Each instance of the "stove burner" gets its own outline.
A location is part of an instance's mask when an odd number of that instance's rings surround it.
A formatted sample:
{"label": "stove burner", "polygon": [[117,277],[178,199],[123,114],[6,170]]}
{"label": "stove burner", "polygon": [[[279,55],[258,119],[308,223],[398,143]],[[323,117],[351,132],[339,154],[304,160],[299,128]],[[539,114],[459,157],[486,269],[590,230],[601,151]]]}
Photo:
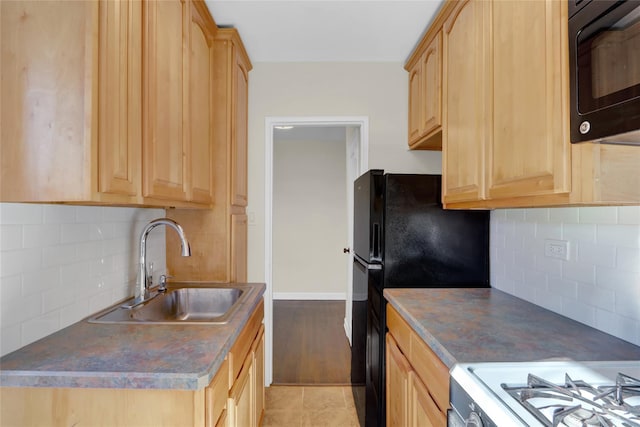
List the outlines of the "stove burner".
{"label": "stove burner", "polygon": [[528,375],[527,386],[509,386],[503,383],[501,387],[519,402],[541,422],[548,427],[564,426],[573,427],[601,426],[606,427],[622,426],[627,427],[640,427],[640,380],[621,373],[617,375],[615,385],[595,387],[582,380],[572,380],[569,375],[565,374],[565,385],[557,385],[532,374]]}

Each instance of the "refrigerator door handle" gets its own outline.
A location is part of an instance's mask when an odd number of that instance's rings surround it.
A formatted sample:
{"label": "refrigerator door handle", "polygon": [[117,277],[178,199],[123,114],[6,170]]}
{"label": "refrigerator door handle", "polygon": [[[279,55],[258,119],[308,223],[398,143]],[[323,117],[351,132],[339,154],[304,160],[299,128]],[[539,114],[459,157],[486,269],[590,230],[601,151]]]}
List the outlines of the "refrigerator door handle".
{"label": "refrigerator door handle", "polygon": [[373,226],[373,258],[377,259],[379,258],[381,253],[380,236],[380,224],[378,223],[374,223]]}

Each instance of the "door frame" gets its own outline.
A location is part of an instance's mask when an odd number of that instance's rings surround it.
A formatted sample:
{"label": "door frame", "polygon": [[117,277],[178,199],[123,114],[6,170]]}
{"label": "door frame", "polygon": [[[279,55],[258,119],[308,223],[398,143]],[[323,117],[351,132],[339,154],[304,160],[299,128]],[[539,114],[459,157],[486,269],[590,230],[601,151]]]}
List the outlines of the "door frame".
{"label": "door frame", "polygon": [[[305,117],[265,117],[265,174],[264,178],[265,208],[265,231],[264,242],[265,262],[264,267],[266,288],[264,296],[265,302],[265,385],[272,385],[273,373],[273,273],[272,265],[273,259],[273,166],[274,144],[274,131],[276,126],[339,126],[359,128],[358,154],[357,165],[352,165],[359,171],[358,176],[368,170],[368,155],[369,145],[368,141],[369,129],[368,116],[307,116]],[[348,339],[351,335],[350,320],[345,316],[344,326]],[[347,307],[351,308],[351,289],[347,289]],[[349,241],[353,239],[353,231],[349,230]],[[350,141],[346,141],[347,146]]]}

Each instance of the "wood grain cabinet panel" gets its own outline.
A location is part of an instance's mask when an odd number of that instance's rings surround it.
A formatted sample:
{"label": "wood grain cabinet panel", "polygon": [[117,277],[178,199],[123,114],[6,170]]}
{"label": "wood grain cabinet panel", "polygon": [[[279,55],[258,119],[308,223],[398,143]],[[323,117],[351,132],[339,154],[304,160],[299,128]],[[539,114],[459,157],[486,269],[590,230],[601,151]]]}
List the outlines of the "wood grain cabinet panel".
{"label": "wood grain cabinet panel", "polygon": [[142,136],[141,121],[141,79],[142,75],[141,50],[141,3],[136,1],[100,1],[99,6],[99,88],[98,147],[99,192],[136,196],[140,195],[141,183],[141,140]]}
{"label": "wood grain cabinet panel", "polygon": [[212,175],[213,153],[213,74],[214,60],[213,43],[216,31],[216,27],[203,2],[192,2],[191,7],[190,36],[189,90],[190,106],[189,114],[190,122],[190,152],[189,185],[190,195],[189,199],[198,203],[211,204],[213,200],[213,179]]}
{"label": "wood grain cabinet panel", "polygon": [[487,53],[486,38],[487,27],[486,18],[487,2],[482,1],[466,0],[458,3],[443,26],[443,68],[444,102],[443,127],[443,200],[445,204],[457,202],[481,200],[485,198],[484,179],[484,153],[487,142],[488,76],[486,64]]}
{"label": "wood grain cabinet panel", "polygon": [[135,203],[140,192],[140,143],[141,133],[140,66],[141,30],[140,25],[141,3],[134,1],[69,2],[65,1],[31,2],[10,2],[0,2],[0,14],[2,38],[1,157],[0,201],[7,202]]}
{"label": "wood grain cabinet panel", "polygon": [[183,201],[187,201],[188,128],[184,122],[189,113],[187,100],[188,86],[188,68],[185,48],[188,44],[190,13],[188,1],[182,0],[169,0],[158,2],[145,2],[143,18],[144,34],[144,66],[145,84],[143,88],[143,113],[144,197]]}
{"label": "wood grain cabinet panel", "polygon": [[202,0],[143,1],[129,0],[118,1],[100,0],[92,2],[49,1],[25,2],[1,2],[0,9],[2,40],[2,118],[0,202],[45,202],[202,207],[211,205],[213,195],[212,179],[213,39],[217,28]]}
{"label": "wood grain cabinet panel", "polygon": [[391,305],[387,305],[388,331],[386,339],[387,345],[386,349],[387,425],[393,425],[415,427],[446,427],[446,415],[449,405],[449,373],[447,368],[441,361]]}
{"label": "wood grain cabinet panel", "polygon": [[387,405],[386,412],[386,425],[390,427],[403,427],[408,426],[409,412],[409,376],[412,369],[410,364],[406,358],[400,350],[390,334],[386,334],[386,375],[385,373],[386,382]]}
{"label": "wood grain cabinet panel", "polygon": [[567,8],[565,2],[550,1],[510,2],[496,1],[490,2],[492,27],[491,35],[492,93],[491,137],[487,152],[486,197],[492,199],[527,196],[550,195],[569,192],[571,171],[568,126],[568,65],[562,50],[567,50]]}
{"label": "wood grain cabinet panel", "polygon": [[[172,276],[184,280],[210,280],[224,282],[245,282],[247,275],[247,218],[246,214],[247,194],[247,166],[248,74],[252,67],[237,29],[219,28],[215,35],[212,48],[213,62],[212,96],[213,156],[212,173],[213,203],[210,209],[200,211],[176,209],[168,211],[167,215],[180,223],[189,237],[193,255],[185,259],[172,250],[167,250],[167,265]],[[174,236],[167,234],[167,244],[173,247],[177,242]]]}
{"label": "wood grain cabinet panel", "polygon": [[409,69],[409,145],[411,149],[419,149],[442,150],[441,123],[442,87],[441,83],[442,71],[442,38],[440,30],[431,39],[417,61]]}

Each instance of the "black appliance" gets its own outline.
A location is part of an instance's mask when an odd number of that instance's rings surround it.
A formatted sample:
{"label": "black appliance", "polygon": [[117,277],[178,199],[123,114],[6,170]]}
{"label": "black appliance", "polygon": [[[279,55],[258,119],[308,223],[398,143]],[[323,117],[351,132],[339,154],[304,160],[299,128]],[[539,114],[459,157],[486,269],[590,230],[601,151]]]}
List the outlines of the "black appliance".
{"label": "black appliance", "polygon": [[640,144],[640,0],[569,0],[569,55],[570,77],[570,138],[572,143],[592,140],[611,143]]}
{"label": "black appliance", "polygon": [[[386,304],[383,294],[383,288],[468,287],[489,287],[489,211],[443,210],[441,203],[441,175],[384,174],[384,170],[370,170],[354,182],[354,241],[352,355],[352,383],[366,383],[365,426],[385,426],[385,356]],[[362,355],[366,356],[363,364]]]}

